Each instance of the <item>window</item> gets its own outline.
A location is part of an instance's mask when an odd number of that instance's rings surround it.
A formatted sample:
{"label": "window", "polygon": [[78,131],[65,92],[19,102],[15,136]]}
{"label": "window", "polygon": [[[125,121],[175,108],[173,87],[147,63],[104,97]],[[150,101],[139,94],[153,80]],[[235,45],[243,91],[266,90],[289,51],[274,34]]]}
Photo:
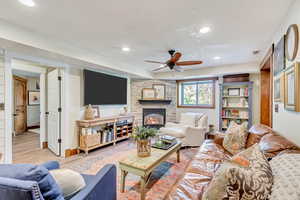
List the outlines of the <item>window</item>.
{"label": "window", "polygon": [[215,100],[215,80],[196,80],[192,81],[178,81],[178,97],[179,103],[178,107],[189,107],[210,108],[214,108]]}

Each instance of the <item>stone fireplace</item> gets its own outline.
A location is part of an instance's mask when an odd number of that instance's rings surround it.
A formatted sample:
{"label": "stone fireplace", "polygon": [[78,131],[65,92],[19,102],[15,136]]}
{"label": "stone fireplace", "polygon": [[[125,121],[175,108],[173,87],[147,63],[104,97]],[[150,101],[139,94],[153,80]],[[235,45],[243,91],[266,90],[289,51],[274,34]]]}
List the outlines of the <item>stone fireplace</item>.
{"label": "stone fireplace", "polygon": [[159,128],[164,126],[166,122],[166,109],[162,108],[143,108],[143,126],[146,127],[155,128]]}
{"label": "stone fireplace", "polygon": [[[164,115],[165,121],[163,122],[176,122],[176,116],[177,104],[176,106],[177,98],[177,86],[176,81],[154,80],[136,79],[132,79],[131,82],[131,107],[130,109],[132,113],[135,117],[135,122],[137,126],[143,126],[144,124],[144,109],[163,109],[165,110],[161,112],[164,112],[163,117]],[[152,88],[154,84],[165,84],[166,86],[166,99],[172,101],[167,103],[163,102],[139,102],[142,98],[142,90],[145,88]],[[152,118],[149,119],[154,123]],[[157,127],[161,127],[162,126],[155,126]],[[156,113],[151,113],[154,114],[158,114]]]}

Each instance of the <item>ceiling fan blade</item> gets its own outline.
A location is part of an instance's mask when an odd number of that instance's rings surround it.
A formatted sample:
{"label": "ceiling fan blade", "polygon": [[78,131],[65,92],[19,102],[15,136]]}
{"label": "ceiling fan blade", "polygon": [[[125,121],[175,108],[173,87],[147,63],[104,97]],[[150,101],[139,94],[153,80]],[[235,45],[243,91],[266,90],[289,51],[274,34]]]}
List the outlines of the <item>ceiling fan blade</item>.
{"label": "ceiling fan blade", "polygon": [[170,60],[171,62],[175,63],[179,60],[182,55],[180,52],[178,52],[174,53],[174,54]]}
{"label": "ceiling fan blade", "polygon": [[181,66],[196,65],[204,63],[201,61],[180,61],[182,62],[177,62],[176,65]]}
{"label": "ceiling fan blade", "polygon": [[165,64],[165,62],[156,61],[146,60],[145,61],[145,62],[152,63],[161,64]]}
{"label": "ceiling fan blade", "polygon": [[184,71],[181,67],[176,65],[176,67],[175,65],[173,69],[177,72],[183,72]]}
{"label": "ceiling fan blade", "polygon": [[169,66],[165,64],[161,67],[157,68],[151,71],[154,72],[155,72],[163,69]]}

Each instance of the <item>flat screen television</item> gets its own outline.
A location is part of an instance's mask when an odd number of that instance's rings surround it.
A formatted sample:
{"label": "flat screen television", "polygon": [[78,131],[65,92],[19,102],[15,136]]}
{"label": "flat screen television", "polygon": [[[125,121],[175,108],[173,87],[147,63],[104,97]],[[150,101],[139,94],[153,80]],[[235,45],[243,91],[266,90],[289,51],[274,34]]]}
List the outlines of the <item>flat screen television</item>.
{"label": "flat screen television", "polygon": [[118,105],[127,104],[127,79],[109,75],[101,73],[88,70],[84,70],[84,104],[87,105],[91,104],[92,105]]}

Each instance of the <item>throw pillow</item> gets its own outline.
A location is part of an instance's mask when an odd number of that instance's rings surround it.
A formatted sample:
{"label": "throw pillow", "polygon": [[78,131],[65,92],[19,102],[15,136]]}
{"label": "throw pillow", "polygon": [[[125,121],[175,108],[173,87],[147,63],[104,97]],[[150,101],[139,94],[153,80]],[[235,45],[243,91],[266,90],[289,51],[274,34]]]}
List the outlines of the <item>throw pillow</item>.
{"label": "throw pillow", "polygon": [[274,182],[270,199],[273,200],[285,200],[300,199],[300,164],[300,154],[285,154],[276,156],[270,162],[270,166],[271,166],[274,178]]}
{"label": "throw pillow", "polygon": [[53,176],[57,183],[59,185],[63,192],[63,195],[66,200],[71,198],[72,197],[82,189],[86,186],[85,182],[82,176],[78,173],[72,170],[66,169],[59,169],[55,170],[51,170],[50,173]]}
{"label": "throw pillow", "polygon": [[232,121],[226,132],[223,142],[223,146],[226,150],[234,155],[244,150],[246,145],[246,141],[247,139],[248,133],[246,129],[243,125],[239,125]]}
{"label": "throw pillow", "polygon": [[41,192],[45,200],[63,200],[62,192],[60,188],[57,184],[54,179],[50,174],[48,170],[45,167],[36,165],[28,164],[4,164],[0,165],[0,177],[10,178],[15,179],[27,181],[33,181],[37,182]]}
{"label": "throw pillow", "polygon": [[269,133],[271,133],[274,131],[269,127],[261,124],[257,124],[255,125],[254,125],[250,128],[248,137],[246,147],[247,148],[259,142],[263,136]]}
{"label": "throw pillow", "polygon": [[[271,192],[272,188],[273,178],[271,168],[263,153],[260,150],[258,145],[255,145],[235,156],[232,160],[225,161],[217,171],[214,176],[210,184],[207,189],[204,193],[202,199],[205,200],[226,200],[230,199],[239,200],[267,200]],[[242,165],[234,160],[238,157],[242,157],[248,159],[249,166]]]}

